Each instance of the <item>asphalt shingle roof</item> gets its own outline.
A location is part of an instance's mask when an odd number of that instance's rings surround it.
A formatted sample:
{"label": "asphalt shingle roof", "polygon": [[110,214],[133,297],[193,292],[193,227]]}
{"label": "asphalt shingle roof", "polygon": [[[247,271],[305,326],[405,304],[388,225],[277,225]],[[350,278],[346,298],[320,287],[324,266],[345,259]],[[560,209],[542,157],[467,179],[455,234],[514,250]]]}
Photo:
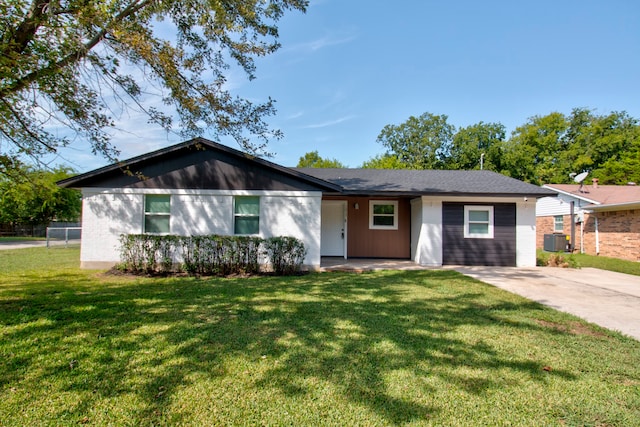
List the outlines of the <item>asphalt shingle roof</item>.
{"label": "asphalt shingle roof", "polygon": [[603,205],[613,204],[634,203],[640,202],[640,186],[632,185],[600,185],[596,186],[590,185],[585,185],[581,187],[579,184],[548,184],[546,187],[558,190],[575,196],[576,197],[596,202]]}
{"label": "asphalt shingle roof", "polygon": [[432,170],[393,170],[371,169],[333,169],[311,168],[294,168],[298,171],[341,186],[346,193],[370,194],[388,193],[414,195],[440,194],[445,195],[508,196],[528,196],[532,197],[555,196],[556,192],[490,171]]}

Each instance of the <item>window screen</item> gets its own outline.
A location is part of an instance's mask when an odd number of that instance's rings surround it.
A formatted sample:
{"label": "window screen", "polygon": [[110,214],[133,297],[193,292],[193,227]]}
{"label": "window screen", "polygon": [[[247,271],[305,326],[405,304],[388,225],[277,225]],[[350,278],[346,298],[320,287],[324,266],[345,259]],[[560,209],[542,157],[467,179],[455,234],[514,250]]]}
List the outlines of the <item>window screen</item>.
{"label": "window screen", "polygon": [[145,233],[159,234],[168,234],[170,231],[170,195],[145,195],[145,207],[144,230]]}
{"label": "window screen", "polygon": [[493,238],[493,206],[464,206],[464,238]]}
{"label": "window screen", "polygon": [[398,201],[370,201],[370,212],[369,225],[371,229],[398,229]]}
{"label": "window screen", "polygon": [[234,197],[234,234],[259,234],[260,197],[251,196]]}

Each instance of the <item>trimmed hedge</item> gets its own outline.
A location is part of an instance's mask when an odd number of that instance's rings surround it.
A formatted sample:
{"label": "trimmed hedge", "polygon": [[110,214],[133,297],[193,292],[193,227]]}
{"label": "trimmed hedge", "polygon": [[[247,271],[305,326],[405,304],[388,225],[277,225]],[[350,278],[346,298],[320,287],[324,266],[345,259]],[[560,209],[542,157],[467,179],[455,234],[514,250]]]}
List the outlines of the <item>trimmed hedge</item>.
{"label": "trimmed hedge", "polygon": [[272,237],[264,241],[265,254],[270,261],[274,271],[278,275],[292,275],[298,273],[307,253],[306,249],[301,241],[293,237],[284,236],[282,237]]}
{"label": "trimmed hedge", "polygon": [[274,273],[280,275],[290,275],[299,273],[307,251],[303,243],[297,238],[285,236],[265,239],[252,236],[227,236],[215,235],[193,236],[127,234],[120,237],[120,252],[121,262],[118,269],[139,274],[167,274],[182,271],[192,275],[209,275],[256,274],[260,272],[260,255],[264,256],[268,264],[271,264]]}

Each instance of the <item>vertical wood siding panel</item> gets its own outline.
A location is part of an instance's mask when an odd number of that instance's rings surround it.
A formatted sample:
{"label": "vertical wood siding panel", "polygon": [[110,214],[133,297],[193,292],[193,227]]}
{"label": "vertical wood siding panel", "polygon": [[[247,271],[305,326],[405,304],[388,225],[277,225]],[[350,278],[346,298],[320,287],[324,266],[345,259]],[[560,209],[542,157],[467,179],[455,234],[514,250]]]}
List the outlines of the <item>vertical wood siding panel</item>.
{"label": "vertical wood siding panel", "polygon": [[494,208],[494,239],[464,239],[464,206],[470,203],[443,203],[443,265],[476,265],[499,266],[516,266],[516,204],[492,204]]}
{"label": "vertical wood siding panel", "polygon": [[[410,231],[411,227],[411,209],[409,199],[395,199],[380,197],[346,197],[348,209],[347,218],[347,257],[360,258],[387,258],[410,259],[411,253]],[[398,230],[369,230],[369,200],[398,200]],[[326,200],[345,200],[345,197],[327,197]],[[357,202],[359,209],[354,209]]]}

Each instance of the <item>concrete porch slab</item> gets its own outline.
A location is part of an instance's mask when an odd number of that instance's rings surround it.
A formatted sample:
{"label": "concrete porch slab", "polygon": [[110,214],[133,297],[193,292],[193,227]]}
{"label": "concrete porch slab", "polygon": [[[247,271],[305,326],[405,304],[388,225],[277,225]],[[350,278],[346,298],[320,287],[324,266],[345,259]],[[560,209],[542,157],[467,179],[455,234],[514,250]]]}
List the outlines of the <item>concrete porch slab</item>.
{"label": "concrete porch slab", "polygon": [[394,259],[385,259],[355,258],[345,259],[342,257],[322,257],[321,262],[320,271],[347,271],[358,272],[384,270],[415,270],[434,269],[436,268],[424,267],[410,260]]}

